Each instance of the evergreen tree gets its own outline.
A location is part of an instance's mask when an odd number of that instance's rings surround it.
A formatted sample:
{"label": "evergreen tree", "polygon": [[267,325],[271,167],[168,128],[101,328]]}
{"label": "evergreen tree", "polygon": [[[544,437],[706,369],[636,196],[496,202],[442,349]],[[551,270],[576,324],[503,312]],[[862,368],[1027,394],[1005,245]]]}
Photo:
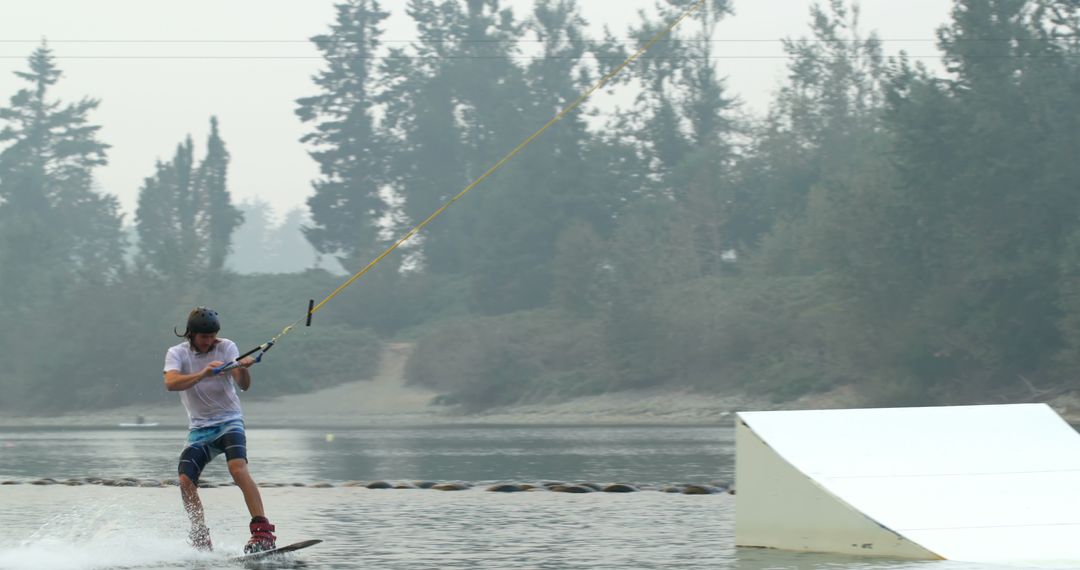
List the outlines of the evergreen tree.
{"label": "evergreen tree", "polygon": [[114,281],[122,274],[124,241],[121,218],[116,198],[94,191],[93,169],[105,164],[108,145],[97,139],[99,127],[89,123],[88,116],[99,104],[90,98],[66,105],[50,98],[51,90],[61,76],[49,49],[43,45],[34,51],[29,60],[29,71],[15,73],[31,85],[12,96],[8,107],[1,108],[0,153],[0,268],[0,296],[12,306],[29,308],[29,299],[42,299],[61,294],[78,280],[102,284]]}
{"label": "evergreen tree", "polygon": [[[478,218],[473,231],[479,259],[474,280],[474,305],[484,313],[500,313],[548,305],[553,285],[552,261],[557,255],[557,241],[567,228],[586,223],[600,233],[610,236],[619,199],[612,191],[611,174],[594,168],[605,149],[592,141],[582,109],[568,115],[537,139],[507,167],[476,207]],[[590,48],[584,37],[585,24],[576,2],[565,0],[538,1],[526,27],[541,42],[543,52],[524,68],[524,90],[509,94],[520,99],[520,122],[538,128],[577,98],[596,79],[586,63]],[[519,142],[504,136],[507,150]]]}
{"label": "evergreen tree", "polygon": [[325,67],[314,78],[320,94],[298,100],[296,114],[313,129],[300,140],[312,147],[310,154],[319,164],[321,177],[313,183],[315,193],[308,201],[313,223],[305,231],[308,239],[320,253],[340,256],[345,267],[355,270],[367,263],[386,241],[380,234],[380,226],[388,208],[380,194],[388,185],[386,138],[379,133],[373,114],[374,101],[377,96],[374,57],[380,48],[381,24],[390,14],[381,11],[378,0],[351,0],[337,5],[337,17],[329,33],[311,38],[325,59]]}
{"label": "evergreen tree", "polygon": [[859,29],[858,7],[849,8],[843,0],[830,0],[827,8],[815,4],[811,9],[811,38],[784,41],[784,49],[790,58],[787,83],[781,87],[765,121],[753,134],[748,157],[741,161],[738,170],[739,186],[744,189],[734,202],[736,206],[730,224],[737,242],[755,245],[775,223],[800,215],[812,188],[831,172],[842,170],[849,159],[880,135],[878,127],[883,105],[884,60],[879,39],[872,33],[864,36]]}
{"label": "evergreen tree", "polygon": [[[89,114],[98,106],[97,100],[85,99],[67,105],[52,98],[52,90],[62,76],[47,46],[42,45],[29,57],[29,70],[16,74],[30,85],[16,92],[7,107],[0,108],[0,319],[19,325],[0,332],[0,353],[21,356],[11,359],[3,380],[7,408],[23,410],[56,407],[87,391],[72,389],[68,379],[77,362],[85,373],[93,375],[102,371],[92,357],[101,345],[85,343],[72,337],[72,325],[105,321],[123,306],[116,292],[125,272],[122,220],[115,197],[94,190],[93,169],[105,164],[107,145],[98,139],[98,126],[89,123]],[[42,345],[53,347],[47,355],[40,353]],[[55,344],[62,335],[71,342]]]}
{"label": "evergreen tree", "polygon": [[168,162],[157,161],[154,175],[145,179],[139,194],[136,215],[136,225],[139,236],[140,264],[166,278],[194,278],[197,274],[204,242],[197,226],[198,200],[193,183],[193,144],[190,136],[177,147],[173,159]]}
{"label": "evergreen tree", "polygon": [[[640,160],[647,165],[656,183],[651,192],[671,192],[671,181],[663,179],[695,150],[707,146],[716,146],[715,150],[729,147],[734,126],[731,114],[735,107],[735,101],[726,95],[724,82],[716,70],[713,44],[717,24],[730,11],[726,0],[712,0],[696,13],[697,27],[688,22],[657,43],[639,62],[637,72],[641,84],[638,90],[633,113],[623,115],[616,124],[625,137],[636,141]],[[642,13],[642,23],[630,30],[630,37],[641,45],[666,28],[673,19],[687,9],[691,3],[681,0],[669,0],[657,5],[658,17],[651,18]],[[612,63],[619,63],[622,53],[605,54]]]}
{"label": "evergreen tree", "polygon": [[211,133],[208,139],[207,156],[197,165],[195,161],[194,145],[190,136],[178,145],[172,161],[156,163],[154,175],[145,179],[139,194],[136,216],[136,226],[139,237],[140,263],[161,276],[173,279],[211,277],[221,274],[229,251],[233,232],[243,221],[243,214],[233,206],[226,185],[228,155],[218,132],[216,119],[211,119]]}
{"label": "evergreen tree", "polygon": [[[424,219],[497,161],[528,134],[521,113],[524,89],[521,70],[511,59],[518,54],[516,42],[522,28],[509,9],[501,9],[499,0],[442,0],[412,0],[407,11],[417,26],[419,39],[407,49],[394,49],[383,73],[394,80],[382,99],[387,105],[387,128],[400,134],[401,151],[391,163],[406,219],[414,223]],[[424,268],[438,274],[474,274],[473,265],[480,257],[474,247],[486,245],[486,236],[476,236],[476,223],[480,218],[479,211],[505,178],[501,172],[485,182],[485,190],[468,196],[471,206],[448,213],[425,230],[422,243]]]}
{"label": "evergreen tree", "polygon": [[227,188],[227,175],[229,156],[219,132],[217,117],[211,117],[211,128],[207,143],[206,156],[200,164],[196,176],[196,193],[205,205],[200,214],[199,226],[205,227],[208,241],[207,262],[207,270],[212,273],[219,273],[223,268],[230,249],[231,235],[243,221],[243,215],[231,202],[231,198]]}

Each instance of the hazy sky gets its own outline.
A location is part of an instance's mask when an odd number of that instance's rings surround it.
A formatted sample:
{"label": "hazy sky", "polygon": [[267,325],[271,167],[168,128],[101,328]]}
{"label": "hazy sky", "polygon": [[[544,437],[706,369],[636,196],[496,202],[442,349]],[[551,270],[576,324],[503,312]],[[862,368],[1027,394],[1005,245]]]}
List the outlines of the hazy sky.
{"label": "hazy sky", "polygon": [[[322,64],[307,38],[327,30],[334,17],[334,0],[95,0],[37,0],[28,3],[8,0],[0,26],[0,104],[6,105],[11,95],[25,84],[11,72],[25,69],[25,58],[43,38],[49,40],[64,74],[56,94],[68,101],[87,95],[102,100],[91,120],[103,126],[101,138],[112,146],[109,165],[97,171],[102,190],[118,196],[130,222],[142,180],[153,173],[155,159],[170,159],[177,145],[188,133],[195,137],[197,156],[202,154],[211,114],[219,117],[222,134],[233,157],[229,184],[235,200],[259,197],[272,203],[278,212],[303,205],[318,170],[298,140],[306,130],[294,115],[295,99],[316,93],[310,78]],[[718,27],[718,66],[749,113],[762,111],[786,71],[779,40],[806,34],[810,0],[734,0],[735,14]],[[948,0],[862,0],[862,29],[877,31],[891,54],[903,49],[915,56],[935,56],[934,30],[946,21],[952,3]],[[638,20],[637,9],[653,7],[655,0],[578,0],[584,14],[598,36],[605,25],[618,35]],[[413,31],[404,11],[406,0],[383,0],[382,7],[392,12],[384,39],[398,41],[412,40]],[[523,16],[533,4],[532,0],[510,1]]]}

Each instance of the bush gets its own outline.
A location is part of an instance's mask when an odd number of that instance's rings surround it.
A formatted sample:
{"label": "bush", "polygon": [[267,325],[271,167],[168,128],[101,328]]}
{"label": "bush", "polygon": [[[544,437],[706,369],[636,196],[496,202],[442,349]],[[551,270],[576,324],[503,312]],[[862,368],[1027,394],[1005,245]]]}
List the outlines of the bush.
{"label": "bush", "polygon": [[825,390],[838,383],[850,381],[842,352],[836,350],[837,344],[849,342],[839,337],[845,321],[844,306],[829,301],[823,277],[770,278],[750,276],[702,278],[666,288],[650,307],[654,322],[652,343],[655,354],[651,372],[656,381],[666,381],[701,389],[716,390],[735,389],[769,395],[777,401],[786,401],[810,392]]}
{"label": "bush", "polygon": [[416,349],[406,368],[407,381],[443,391],[440,403],[459,405],[470,412],[497,406],[522,403],[552,402],[604,391],[613,385],[614,371],[606,351],[603,330],[600,321],[574,319],[554,311],[539,310],[521,312],[495,317],[450,320],[433,325],[419,336]]}

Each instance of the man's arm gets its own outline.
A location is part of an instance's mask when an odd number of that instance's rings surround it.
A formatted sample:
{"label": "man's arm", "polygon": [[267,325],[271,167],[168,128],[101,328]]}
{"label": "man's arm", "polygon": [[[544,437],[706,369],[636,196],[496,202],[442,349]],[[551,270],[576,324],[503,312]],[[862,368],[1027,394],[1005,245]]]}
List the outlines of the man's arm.
{"label": "man's arm", "polygon": [[239,361],[240,366],[232,370],[234,380],[242,391],[247,391],[251,385],[251,376],[248,368],[255,363],[254,359],[250,357],[245,357]]}
{"label": "man's arm", "polygon": [[214,361],[209,364],[202,371],[190,374],[183,374],[176,370],[168,370],[164,372],[164,383],[167,391],[182,391],[190,388],[207,377],[213,375],[213,369],[222,365],[223,363],[219,361]]}

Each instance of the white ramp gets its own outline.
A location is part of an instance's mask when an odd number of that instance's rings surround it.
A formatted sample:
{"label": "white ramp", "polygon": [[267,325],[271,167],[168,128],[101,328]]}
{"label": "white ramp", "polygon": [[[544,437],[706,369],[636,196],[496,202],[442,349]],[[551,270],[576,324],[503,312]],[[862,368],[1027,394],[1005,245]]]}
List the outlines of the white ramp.
{"label": "white ramp", "polygon": [[1045,404],[767,412],[746,412],[737,414],[736,453],[736,545],[797,550],[995,563],[1080,561],[1080,435]]}

